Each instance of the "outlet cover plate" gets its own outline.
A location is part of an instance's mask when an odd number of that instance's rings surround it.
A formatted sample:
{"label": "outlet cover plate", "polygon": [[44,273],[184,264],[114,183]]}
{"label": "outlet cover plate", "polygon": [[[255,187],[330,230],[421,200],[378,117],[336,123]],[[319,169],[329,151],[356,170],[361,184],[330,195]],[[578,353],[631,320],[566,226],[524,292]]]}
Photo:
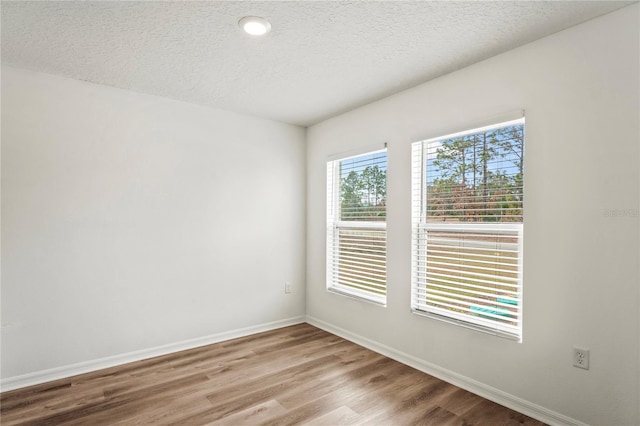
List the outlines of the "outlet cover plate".
{"label": "outlet cover plate", "polygon": [[583,348],[573,347],[573,364],[575,367],[584,369],[589,370],[589,350]]}

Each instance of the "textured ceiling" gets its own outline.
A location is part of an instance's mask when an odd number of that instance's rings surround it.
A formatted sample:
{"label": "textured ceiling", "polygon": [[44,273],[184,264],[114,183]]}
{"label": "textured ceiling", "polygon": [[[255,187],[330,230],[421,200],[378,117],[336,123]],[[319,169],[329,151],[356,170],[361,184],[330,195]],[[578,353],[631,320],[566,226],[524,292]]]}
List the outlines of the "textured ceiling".
{"label": "textured ceiling", "polygon": [[[58,2],[5,2],[1,4],[2,62],[19,67],[230,110],[305,126],[447,73],[624,6],[631,2],[599,1],[550,1],[452,2],[448,1],[374,2],[299,1],[125,2],[116,1]],[[272,23],[272,32],[259,40],[240,32],[236,22],[245,15],[263,16]]]}

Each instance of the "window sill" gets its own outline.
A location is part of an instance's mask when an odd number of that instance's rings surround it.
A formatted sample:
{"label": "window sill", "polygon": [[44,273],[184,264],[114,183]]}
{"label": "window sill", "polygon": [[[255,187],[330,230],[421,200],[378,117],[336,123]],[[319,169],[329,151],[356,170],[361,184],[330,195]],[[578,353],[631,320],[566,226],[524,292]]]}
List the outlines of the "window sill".
{"label": "window sill", "polygon": [[499,330],[495,328],[483,326],[466,321],[421,310],[413,308],[412,313],[416,315],[433,319],[439,321],[455,325],[483,333],[518,342],[518,343],[522,343],[522,339],[521,335],[517,335]]}
{"label": "window sill", "polygon": [[386,307],[386,296],[378,295],[354,289],[347,288],[340,286],[335,286],[327,288],[328,292],[340,295],[371,303],[379,306]]}

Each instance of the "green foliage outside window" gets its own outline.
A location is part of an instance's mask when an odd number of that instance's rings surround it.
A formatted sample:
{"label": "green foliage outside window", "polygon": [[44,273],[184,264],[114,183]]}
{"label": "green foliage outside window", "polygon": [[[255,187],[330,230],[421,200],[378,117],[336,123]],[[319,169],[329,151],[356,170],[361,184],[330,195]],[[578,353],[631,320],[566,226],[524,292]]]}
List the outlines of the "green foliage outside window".
{"label": "green foliage outside window", "polygon": [[524,125],[514,125],[439,141],[439,144],[433,144],[427,153],[426,173],[427,177],[427,215],[429,221],[490,222],[521,222],[523,201],[523,169]]}

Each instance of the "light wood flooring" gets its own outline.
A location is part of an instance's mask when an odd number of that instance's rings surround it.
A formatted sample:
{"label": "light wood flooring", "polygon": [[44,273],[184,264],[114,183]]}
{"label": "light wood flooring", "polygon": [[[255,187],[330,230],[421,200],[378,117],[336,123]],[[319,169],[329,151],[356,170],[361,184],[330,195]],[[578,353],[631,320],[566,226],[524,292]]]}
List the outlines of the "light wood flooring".
{"label": "light wood flooring", "polygon": [[352,425],[543,425],[537,421],[307,324],[301,324],[207,346],[0,394],[0,422],[4,425],[26,424],[31,425],[171,424],[194,425],[206,424],[221,425]]}

